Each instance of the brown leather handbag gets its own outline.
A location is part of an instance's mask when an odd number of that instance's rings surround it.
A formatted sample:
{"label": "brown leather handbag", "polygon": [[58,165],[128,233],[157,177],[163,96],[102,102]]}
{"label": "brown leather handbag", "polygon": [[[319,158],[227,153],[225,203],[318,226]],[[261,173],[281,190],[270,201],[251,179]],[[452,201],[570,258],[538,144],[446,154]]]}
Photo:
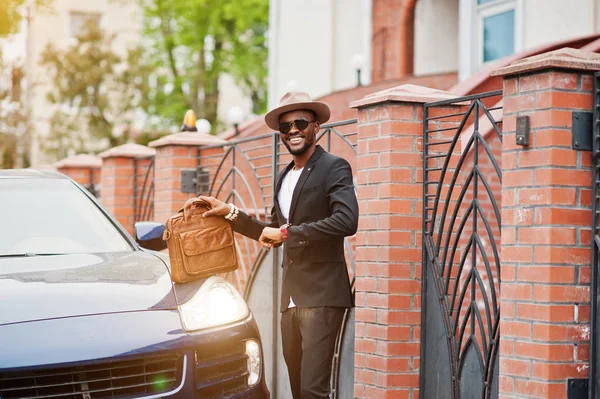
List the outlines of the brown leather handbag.
{"label": "brown leather handbag", "polygon": [[232,228],[230,224],[225,218],[217,216],[202,218],[202,214],[210,209],[210,204],[198,198],[190,198],[177,213],[168,219],[163,237],[167,243],[171,266],[171,280],[176,283],[183,283],[213,275],[237,270],[238,265],[237,252]]}

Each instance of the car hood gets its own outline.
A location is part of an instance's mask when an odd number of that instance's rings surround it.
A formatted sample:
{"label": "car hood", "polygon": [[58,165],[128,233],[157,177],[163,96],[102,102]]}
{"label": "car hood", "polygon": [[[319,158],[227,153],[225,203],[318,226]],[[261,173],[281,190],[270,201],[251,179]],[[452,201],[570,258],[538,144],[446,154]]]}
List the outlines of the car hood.
{"label": "car hood", "polygon": [[139,251],[119,253],[83,254],[0,258],[0,325],[13,323],[56,318],[132,311],[170,309],[176,308],[175,296],[167,267],[156,255]]}

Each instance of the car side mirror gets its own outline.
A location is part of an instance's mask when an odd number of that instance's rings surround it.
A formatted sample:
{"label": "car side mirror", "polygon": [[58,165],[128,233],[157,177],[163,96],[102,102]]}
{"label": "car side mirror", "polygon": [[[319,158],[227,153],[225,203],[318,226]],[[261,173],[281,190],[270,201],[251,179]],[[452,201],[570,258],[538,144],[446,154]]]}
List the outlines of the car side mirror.
{"label": "car side mirror", "polygon": [[136,242],[142,247],[150,250],[159,251],[163,250],[167,248],[167,242],[162,239],[163,233],[166,229],[164,224],[155,222],[136,222],[134,226]]}

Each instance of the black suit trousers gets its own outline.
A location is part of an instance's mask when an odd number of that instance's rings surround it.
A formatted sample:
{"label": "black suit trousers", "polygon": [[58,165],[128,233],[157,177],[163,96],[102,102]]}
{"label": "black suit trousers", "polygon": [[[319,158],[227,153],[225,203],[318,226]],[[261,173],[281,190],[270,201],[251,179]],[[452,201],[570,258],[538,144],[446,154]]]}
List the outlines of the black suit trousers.
{"label": "black suit trousers", "polygon": [[331,371],[336,339],[340,330],[346,308],[340,307],[292,307],[282,313],[281,322],[283,355],[287,365],[291,388],[294,399],[322,399],[329,398]]}

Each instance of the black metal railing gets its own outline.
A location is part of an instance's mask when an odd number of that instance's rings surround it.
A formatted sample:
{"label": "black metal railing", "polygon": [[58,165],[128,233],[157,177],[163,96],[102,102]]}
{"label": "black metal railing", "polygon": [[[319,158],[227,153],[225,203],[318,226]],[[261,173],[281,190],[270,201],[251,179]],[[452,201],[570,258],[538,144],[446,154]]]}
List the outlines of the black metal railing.
{"label": "black metal railing", "polygon": [[[498,363],[500,307],[499,301],[500,267],[499,251],[501,219],[498,205],[500,201],[502,173],[498,160],[501,155],[501,111],[502,91],[496,91],[449,100],[424,104],[423,156],[423,283],[421,355],[421,398],[439,397],[441,390],[452,393],[451,397],[496,397],[498,390]],[[428,381],[426,377],[435,375],[439,378],[434,382]],[[446,344],[439,340],[440,335],[447,337]]]}
{"label": "black metal railing", "polygon": [[100,198],[100,185],[96,182],[94,178],[94,173],[99,169],[93,168],[89,168],[87,169],[88,175],[88,184],[85,185],[85,187],[91,194],[97,198]]}
{"label": "black metal railing", "polygon": [[133,190],[134,194],[133,198],[134,202],[134,223],[138,221],[151,221],[154,217],[154,170],[155,160],[154,156],[134,159],[134,171]]}

